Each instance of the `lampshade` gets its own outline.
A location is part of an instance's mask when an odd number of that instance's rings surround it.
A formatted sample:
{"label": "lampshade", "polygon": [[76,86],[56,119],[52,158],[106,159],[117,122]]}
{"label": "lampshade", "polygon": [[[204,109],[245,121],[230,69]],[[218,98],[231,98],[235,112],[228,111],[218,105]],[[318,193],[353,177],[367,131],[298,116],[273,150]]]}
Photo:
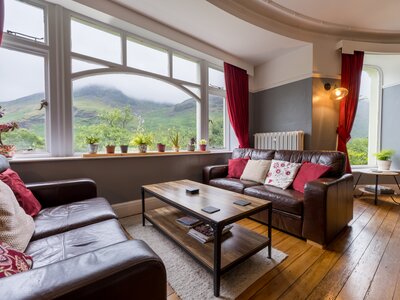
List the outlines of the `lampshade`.
{"label": "lampshade", "polygon": [[348,90],[345,88],[340,87],[338,88],[333,89],[331,93],[330,98],[334,100],[340,100],[344,98],[348,93]]}

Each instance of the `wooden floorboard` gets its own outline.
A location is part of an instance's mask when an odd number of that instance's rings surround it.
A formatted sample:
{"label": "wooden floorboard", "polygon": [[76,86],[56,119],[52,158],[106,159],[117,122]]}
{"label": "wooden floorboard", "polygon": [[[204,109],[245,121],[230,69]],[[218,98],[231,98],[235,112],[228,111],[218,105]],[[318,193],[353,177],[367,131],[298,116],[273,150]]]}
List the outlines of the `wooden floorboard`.
{"label": "wooden floorboard", "polygon": [[[400,206],[395,205],[390,200],[380,201],[376,207],[371,198],[356,198],[354,202],[354,210],[353,219],[347,228],[324,250],[311,245],[302,240],[277,230],[272,230],[273,247],[289,255],[284,261],[267,273],[262,276],[237,298],[241,300],[250,299],[347,299],[400,299]],[[260,234],[267,234],[266,226],[249,219],[238,222],[243,226]],[[168,300],[180,299],[169,286],[168,291]]]}

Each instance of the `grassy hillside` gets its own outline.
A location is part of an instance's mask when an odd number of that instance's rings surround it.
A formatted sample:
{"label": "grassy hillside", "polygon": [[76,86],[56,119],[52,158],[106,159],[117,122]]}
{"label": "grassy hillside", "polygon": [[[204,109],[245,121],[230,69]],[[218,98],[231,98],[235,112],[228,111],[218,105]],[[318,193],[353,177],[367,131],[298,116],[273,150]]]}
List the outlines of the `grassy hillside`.
{"label": "grassy hillside", "polygon": [[[102,113],[111,111],[114,109],[123,109],[128,107],[131,112],[136,116],[136,120],[140,116],[144,121],[143,126],[146,131],[151,133],[155,136],[156,142],[163,140],[165,143],[168,128],[174,128],[178,130],[184,138],[183,145],[185,145],[190,137],[196,137],[196,101],[190,98],[176,105],[142,100],[129,97],[117,89],[92,85],[75,91],[73,95],[73,111],[76,151],[84,151],[84,145],[83,136],[87,135],[87,131],[90,126],[102,123],[100,116]],[[44,99],[44,95],[39,93],[11,101],[1,103],[2,107],[6,109],[6,113],[2,120],[3,122],[16,121],[19,123],[21,128],[26,128],[32,134],[44,139],[45,133],[44,134],[45,115],[44,110],[38,111],[40,100]],[[222,118],[223,102],[213,96],[210,100],[210,118],[215,127],[222,125]],[[21,129],[9,135],[8,142],[18,144],[21,137],[15,137]],[[128,126],[129,130],[133,133],[137,126],[137,122],[132,121]],[[222,135],[215,140],[222,141],[223,134],[217,130],[215,135]],[[25,142],[24,147],[28,147]]]}

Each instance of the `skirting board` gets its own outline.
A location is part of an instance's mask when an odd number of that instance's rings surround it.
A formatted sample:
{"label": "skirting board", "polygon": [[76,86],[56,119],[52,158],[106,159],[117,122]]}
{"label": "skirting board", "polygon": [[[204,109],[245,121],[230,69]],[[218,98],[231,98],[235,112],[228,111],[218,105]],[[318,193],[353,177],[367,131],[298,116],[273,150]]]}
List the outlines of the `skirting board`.
{"label": "skirting board", "polygon": [[[118,218],[122,218],[127,217],[134,215],[139,214],[142,212],[142,203],[140,199],[136,200],[135,200],[114,204],[112,205],[113,211],[117,214]],[[154,197],[148,197],[150,198],[146,198],[145,206],[146,210],[156,209],[157,208],[162,207],[168,205]]]}

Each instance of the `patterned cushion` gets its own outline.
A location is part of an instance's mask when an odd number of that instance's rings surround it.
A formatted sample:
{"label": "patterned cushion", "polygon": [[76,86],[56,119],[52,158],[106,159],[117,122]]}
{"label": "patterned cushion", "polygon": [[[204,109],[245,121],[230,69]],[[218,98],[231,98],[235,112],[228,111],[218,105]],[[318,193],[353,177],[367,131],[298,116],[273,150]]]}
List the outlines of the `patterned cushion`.
{"label": "patterned cushion", "polygon": [[292,183],[301,165],[300,163],[293,163],[285,161],[276,160],[272,160],[271,166],[264,184],[270,185],[284,189],[287,189]]}
{"label": "patterned cushion", "polygon": [[6,277],[21,272],[26,271],[32,268],[33,261],[31,256],[25,254],[14,249],[5,243],[0,242],[0,278]]}
{"label": "patterned cushion", "polygon": [[39,202],[32,193],[29,189],[27,189],[24,183],[16,172],[10,169],[6,169],[3,173],[0,174],[0,179],[9,186],[17,198],[18,202],[25,212],[31,216],[36,216],[39,212],[41,210],[41,206]]}
{"label": "patterned cushion", "polygon": [[26,248],[33,234],[35,227],[35,225],[32,217],[26,214],[24,210],[19,205],[14,194],[8,185],[1,181],[0,182],[0,241],[9,244],[13,248],[23,252]]}

